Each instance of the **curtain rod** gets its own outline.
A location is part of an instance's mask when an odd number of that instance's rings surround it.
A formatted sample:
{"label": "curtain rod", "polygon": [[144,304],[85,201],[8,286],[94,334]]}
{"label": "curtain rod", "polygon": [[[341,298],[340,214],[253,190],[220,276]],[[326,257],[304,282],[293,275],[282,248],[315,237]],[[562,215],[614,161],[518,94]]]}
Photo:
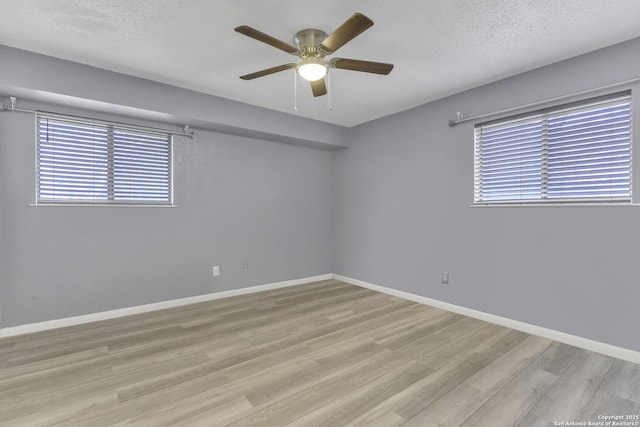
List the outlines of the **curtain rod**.
{"label": "curtain rod", "polygon": [[[22,109],[17,107],[17,101],[16,97],[9,97],[10,105],[6,106],[2,105],[0,112],[8,111],[57,116],[62,118],[67,117],[71,119],[82,119],[94,122],[97,121],[104,123],[123,126],[123,124],[118,122],[73,115],[47,111],[41,110]],[[181,132],[166,129],[147,126],[129,125],[131,130],[135,129],[138,130],[147,130],[159,133],[165,133],[174,136],[182,136],[191,139],[194,137],[194,132],[191,130],[189,125],[184,125]],[[128,126],[124,124],[124,127]]]}
{"label": "curtain rod", "polygon": [[449,127],[454,127],[460,124],[467,122],[503,114],[515,111],[537,106],[551,102],[558,101],[602,90],[613,88],[619,86],[637,82],[640,81],[640,77],[628,80],[610,84],[594,88],[568,94],[530,103],[499,110],[491,113],[487,113],[467,118],[464,118],[463,113],[457,112],[457,118],[448,122]]}

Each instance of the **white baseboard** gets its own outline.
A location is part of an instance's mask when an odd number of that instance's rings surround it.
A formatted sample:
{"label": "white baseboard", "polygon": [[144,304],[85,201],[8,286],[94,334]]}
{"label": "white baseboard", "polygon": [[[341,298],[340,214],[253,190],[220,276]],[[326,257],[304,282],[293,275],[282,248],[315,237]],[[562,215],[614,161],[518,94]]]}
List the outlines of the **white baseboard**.
{"label": "white baseboard", "polygon": [[409,300],[438,308],[473,318],[546,338],[591,351],[635,363],[640,365],[640,352],[600,342],[562,332],[499,316],[460,306],[425,297],[386,287],[373,284],[337,274],[332,274],[334,279]]}
{"label": "white baseboard", "polygon": [[499,316],[390,288],[336,274],[326,274],[315,276],[278,282],[190,297],[101,312],[84,315],[4,328],[0,329],[0,338],[20,335],[126,316],[202,302],[242,295],[325,280],[334,279],[445,310],[546,338],[634,363],[640,364],[640,352],[600,342],[558,331]]}
{"label": "white baseboard", "polygon": [[87,323],[154,311],[207,301],[225,298],[303,284],[319,281],[333,279],[333,274],[326,274],[315,276],[290,280],[244,288],[224,291],[172,300],[89,314],[10,327],[0,329],[0,338],[8,337]]}

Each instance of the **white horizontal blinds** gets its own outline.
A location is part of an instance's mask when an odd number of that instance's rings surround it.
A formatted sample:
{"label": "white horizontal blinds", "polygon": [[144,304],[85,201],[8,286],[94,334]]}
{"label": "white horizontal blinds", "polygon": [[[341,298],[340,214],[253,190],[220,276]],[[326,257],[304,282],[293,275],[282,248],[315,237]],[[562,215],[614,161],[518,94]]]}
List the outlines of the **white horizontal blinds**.
{"label": "white horizontal blinds", "polygon": [[37,152],[38,168],[37,185],[39,201],[82,200],[104,200],[108,198],[108,129],[104,126],[96,126],[73,123],[65,120],[57,120],[44,117],[38,117],[38,148]]}
{"label": "white horizontal blinds", "polygon": [[548,198],[553,199],[631,201],[631,121],[629,96],[603,105],[592,106],[585,110],[554,115],[548,119]]}
{"label": "white horizontal blinds", "polygon": [[130,200],[154,202],[171,201],[171,143],[169,135],[157,135],[128,131],[113,130],[113,196],[115,200]]}
{"label": "white horizontal blinds", "polygon": [[487,127],[477,127],[475,141],[475,202],[500,201],[518,201],[540,199],[542,195],[542,147],[540,143],[543,132],[543,124],[541,119],[536,118]]}
{"label": "white horizontal blinds", "polygon": [[475,176],[474,203],[581,202],[631,202],[631,113],[630,96],[625,94],[556,110],[549,110],[485,125],[477,125],[475,129]]}
{"label": "white horizontal blinds", "polygon": [[170,204],[172,197],[172,161],[171,136],[164,133],[155,133],[130,127],[72,118],[38,115],[37,199],[39,203],[69,202],[74,203],[88,202],[95,203],[134,203]]}

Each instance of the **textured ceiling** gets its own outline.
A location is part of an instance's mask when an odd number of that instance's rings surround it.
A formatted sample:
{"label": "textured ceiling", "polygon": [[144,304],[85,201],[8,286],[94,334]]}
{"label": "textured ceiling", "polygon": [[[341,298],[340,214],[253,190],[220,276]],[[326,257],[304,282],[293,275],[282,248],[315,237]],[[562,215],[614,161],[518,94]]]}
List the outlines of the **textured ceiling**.
{"label": "textured ceiling", "polygon": [[[640,0],[406,0],[325,0],[321,2],[305,2],[286,0],[81,0],[63,1],[41,0],[0,0],[0,44],[28,50],[199,91],[247,103],[340,125],[351,126],[416,106],[441,97],[639,36]],[[341,70],[331,71],[332,110],[327,109],[327,97],[312,98],[308,83],[298,79],[297,113],[294,109],[294,71],[290,70],[251,81],[239,80],[239,75],[294,61],[295,57],[232,31],[235,26],[246,24],[292,44],[293,34],[304,28],[318,28],[330,33],[355,12],[365,13],[376,24],[337,52],[336,56],[394,63],[395,69],[387,76]]]}

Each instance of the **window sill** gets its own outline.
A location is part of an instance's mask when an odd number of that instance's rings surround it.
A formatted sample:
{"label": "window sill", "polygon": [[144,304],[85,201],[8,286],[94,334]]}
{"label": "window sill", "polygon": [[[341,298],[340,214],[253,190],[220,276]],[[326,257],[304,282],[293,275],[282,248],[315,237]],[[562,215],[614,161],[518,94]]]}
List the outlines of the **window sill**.
{"label": "window sill", "polygon": [[640,203],[497,203],[495,204],[473,204],[468,206],[471,208],[498,208],[505,207],[509,208],[518,207],[590,207],[640,207]]}
{"label": "window sill", "polygon": [[95,203],[31,203],[27,205],[30,207],[120,207],[131,208],[129,207],[138,208],[175,208],[179,205],[171,204],[137,204]]}

